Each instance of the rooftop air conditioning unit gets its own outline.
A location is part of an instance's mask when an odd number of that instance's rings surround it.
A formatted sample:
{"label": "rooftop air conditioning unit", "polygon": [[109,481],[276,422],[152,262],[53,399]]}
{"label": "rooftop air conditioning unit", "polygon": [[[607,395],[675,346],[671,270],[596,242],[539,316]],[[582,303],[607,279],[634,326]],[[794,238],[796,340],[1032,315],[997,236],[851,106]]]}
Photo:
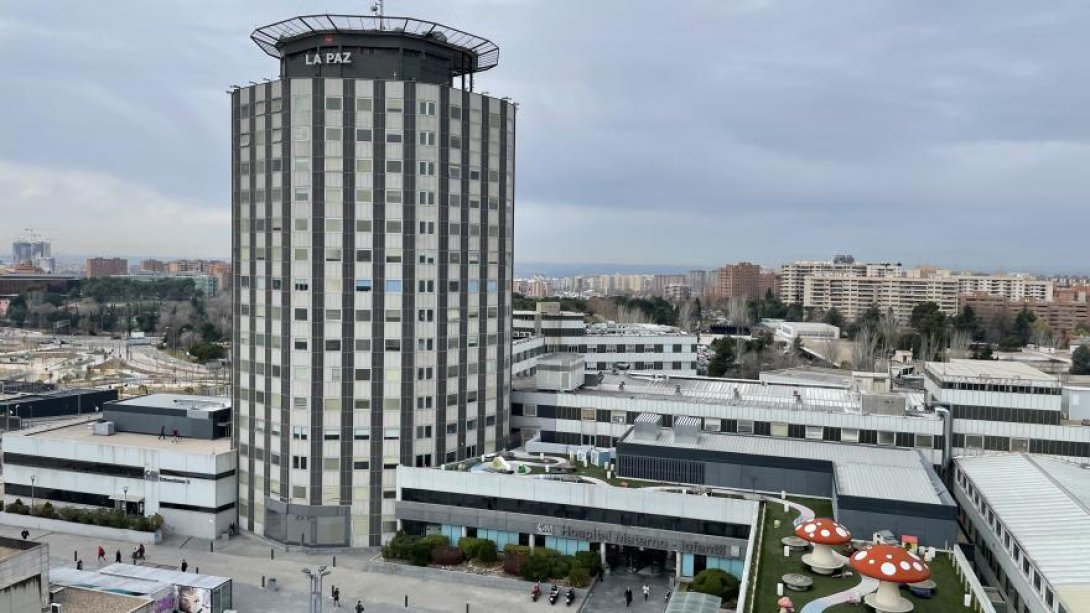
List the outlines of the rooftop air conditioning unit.
{"label": "rooftop air conditioning unit", "polygon": [[62,604],[58,603],[50,603],[50,613],[62,613],[63,609]]}
{"label": "rooftop air conditioning unit", "polygon": [[96,436],[113,436],[116,432],[115,422],[111,421],[101,421],[93,423],[93,434]]}

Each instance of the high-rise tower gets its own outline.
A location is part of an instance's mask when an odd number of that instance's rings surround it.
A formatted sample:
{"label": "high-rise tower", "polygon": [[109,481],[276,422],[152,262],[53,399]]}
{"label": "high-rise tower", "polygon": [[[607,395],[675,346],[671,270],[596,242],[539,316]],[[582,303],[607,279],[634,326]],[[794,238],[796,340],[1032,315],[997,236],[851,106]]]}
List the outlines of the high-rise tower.
{"label": "high-rise tower", "polygon": [[233,402],[240,453],[240,526],[286,544],[374,546],[394,530],[394,469],[399,465],[432,466],[505,447],[508,434],[515,122],[515,104],[473,92],[473,75],[498,64],[498,47],[488,40],[436,23],[401,17],[320,15],[293,18],[255,30],[251,38],[280,64],[280,79],[232,90],[232,171],[234,295]]}

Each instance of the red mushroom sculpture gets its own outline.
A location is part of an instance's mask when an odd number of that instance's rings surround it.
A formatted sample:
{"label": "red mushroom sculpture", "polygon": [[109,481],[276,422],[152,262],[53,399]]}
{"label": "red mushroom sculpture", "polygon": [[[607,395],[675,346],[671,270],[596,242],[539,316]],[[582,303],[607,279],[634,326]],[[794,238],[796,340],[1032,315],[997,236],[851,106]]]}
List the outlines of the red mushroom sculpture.
{"label": "red mushroom sculpture", "polygon": [[833,554],[832,547],[847,544],[851,539],[851,533],[845,528],[830,518],[816,518],[801,523],[795,528],[795,535],[813,544],[813,552],[804,555],[801,560],[815,573],[828,575],[845,565],[846,559]]}
{"label": "red mushroom sculpture", "polygon": [[889,545],[875,545],[867,549],[853,554],[851,558],[851,566],[862,575],[880,580],[878,590],[864,598],[865,603],[878,611],[889,613],[906,613],[913,610],[913,604],[899,594],[899,584],[922,582],[931,576],[930,568],[916,555],[900,547]]}

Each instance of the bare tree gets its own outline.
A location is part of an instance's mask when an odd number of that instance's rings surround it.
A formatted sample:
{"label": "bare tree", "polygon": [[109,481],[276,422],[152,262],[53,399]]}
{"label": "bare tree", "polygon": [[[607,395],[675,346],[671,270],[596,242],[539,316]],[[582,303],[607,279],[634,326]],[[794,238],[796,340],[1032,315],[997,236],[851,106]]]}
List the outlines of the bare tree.
{"label": "bare tree", "polygon": [[885,311],[878,323],[878,332],[881,337],[883,357],[889,357],[896,350],[901,327],[899,322],[891,308]]}
{"label": "bare tree", "polygon": [[752,322],[747,306],[745,297],[741,296],[731,297],[727,306],[727,310],[728,320],[731,326],[735,327],[736,331],[749,327]]}
{"label": "bare tree", "polygon": [[960,359],[968,356],[968,350],[971,344],[971,334],[968,330],[954,329],[949,336],[948,350],[948,358],[953,359]]}
{"label": "bare tree", "polygon": [[692,300],[685,299],[681,301],[678,307],[678,326],[683,330],[689,330],[691,327],[694,310],[694,305]]}
{"label": "bare tree", "polygon": [[877,332],[871,326],[866,326],[860,330],[856,336],[852,352],[851,363],[853,370],[866,371],[871,372],[875,367],[875,361],[877,354],[879,341]]}

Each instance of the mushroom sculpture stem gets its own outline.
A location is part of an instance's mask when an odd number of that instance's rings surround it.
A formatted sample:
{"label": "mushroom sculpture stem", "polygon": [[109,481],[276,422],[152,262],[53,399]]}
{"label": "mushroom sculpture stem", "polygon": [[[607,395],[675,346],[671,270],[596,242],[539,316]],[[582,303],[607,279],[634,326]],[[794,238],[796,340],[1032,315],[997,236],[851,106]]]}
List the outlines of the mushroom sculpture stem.
{"label": "mushroom sculpture stem", "polygon": [[899,547],[888,545],[876,545],[852,555],[851,560],[852,567],[861,574],[879,580],[879,586],[876,592],[865,597],[865,603],[878,611],[886,613],[907,613],[913,610],[912,602],[902,597],[898,588],[900,584],[920,582],[926,580],[931,574],[929,567],[917,556]]}
{"label": "mushroom sculpture stem", "polygon": [[851,539],[851,534],[847,529],[829,518],[816,518],[801,523],[796,528],[795,533],[798,537],[813,544],[813,552],[803,556],[802,561],[815,573],[828,575],[845,565],[845,559],[834,555],[833,547],[847,544]]}

